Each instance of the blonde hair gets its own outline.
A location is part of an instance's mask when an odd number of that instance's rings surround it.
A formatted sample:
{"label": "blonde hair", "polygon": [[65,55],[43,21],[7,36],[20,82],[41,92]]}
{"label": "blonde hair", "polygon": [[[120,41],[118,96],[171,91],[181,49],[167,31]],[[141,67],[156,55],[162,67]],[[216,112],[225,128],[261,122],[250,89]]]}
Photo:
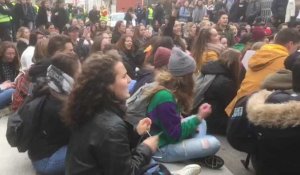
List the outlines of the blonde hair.
{"label": "blonde hair", "polygon": [[24,38],[24,34],[25,30],[30,30],[26,27],[20,27],[17,32],[16,35],[17,40],[22,39],[20,38]]}
{"label": "blonde hair", "polygon": [[34,63],[38,62],[43,59],[45,59],[48,55],[48,47],[49,39],[41,39],[43,40],[39,40],[36,45],[34,55],[32,60]]}

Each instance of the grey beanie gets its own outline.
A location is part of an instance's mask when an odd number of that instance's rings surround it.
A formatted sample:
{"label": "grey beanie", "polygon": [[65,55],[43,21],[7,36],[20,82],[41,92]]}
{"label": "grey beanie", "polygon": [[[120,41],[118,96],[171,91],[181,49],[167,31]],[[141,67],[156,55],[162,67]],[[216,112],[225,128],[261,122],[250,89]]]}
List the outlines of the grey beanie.
{"label": "grey beanie", "polygon": [[184,52],[180,49],[176,47],[173,47],[168,65],[168,69],[170,73],[174,76],[183,76],[194,72],[196,68],[196,64],[194,59],[186,53]]}

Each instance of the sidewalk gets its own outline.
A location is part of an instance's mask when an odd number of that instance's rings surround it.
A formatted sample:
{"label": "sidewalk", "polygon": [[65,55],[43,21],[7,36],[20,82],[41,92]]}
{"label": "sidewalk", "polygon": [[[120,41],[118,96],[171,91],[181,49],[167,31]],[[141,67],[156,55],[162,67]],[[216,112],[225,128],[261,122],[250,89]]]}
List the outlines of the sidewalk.
{"label": "sidewalk", "polygon": [[[0,116],[0,149],[2,153],[0,157],[0,174],[7,175],[34,175],[35,173],[28,158],[27,153],[19,153],[16,148],[11,148],[6,139],[5,133],[6,135],[7,115],[6,117],[2,117]],[[202,166],[201,174],[210,175],[233,175],[226,166],[225,166],[218,170],[213,170],[203,167]],[[164,164],[172,171],[180,169],[189,163],[178,163],[174,164]],[[191,163],[193,162],[188,162]]]}

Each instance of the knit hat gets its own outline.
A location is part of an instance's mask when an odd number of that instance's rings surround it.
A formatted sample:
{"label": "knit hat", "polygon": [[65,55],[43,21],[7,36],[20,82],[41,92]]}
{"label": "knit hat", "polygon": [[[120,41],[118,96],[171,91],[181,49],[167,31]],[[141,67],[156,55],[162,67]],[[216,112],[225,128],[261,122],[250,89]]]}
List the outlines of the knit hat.
{"label": "knit hat", "polygon": [[169,59],[168,68],[169,72],[174,76],[183,76],[194,72],[196,68],[196,64],[194,59],[186,53],[184,52],[180,49],[176,47],[174,47],[171,52],[170,61]]}
{"label": "knit hat", "polygon": [[295,62],[296,62],[296,60],[300,59],[300,51],[296,51],[296,52],[290,55],[285,59],[284,64],[286,69],[292,70],[293,67]]}
{"label": "knit hat", "polygon": [[261,41],[263,40],[265,36],[265,32],[263,28],[261,27],[255,27],[254,29],[253,27],[252,34],[252,38],[254,42]]}
{"label": "knit hat", "polygon": [[158,68],[168,65],[171,54],[171,50],[167,48],[163,47],[159,47],[156,51],[154,57],[154,67],[157,68]]}

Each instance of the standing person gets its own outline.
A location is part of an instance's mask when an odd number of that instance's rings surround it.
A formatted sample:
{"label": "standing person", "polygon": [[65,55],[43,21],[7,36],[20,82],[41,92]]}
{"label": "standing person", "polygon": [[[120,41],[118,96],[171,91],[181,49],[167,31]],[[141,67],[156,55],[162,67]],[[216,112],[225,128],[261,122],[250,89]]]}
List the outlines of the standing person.
{"label": "standing person", "polygon": [[142,23],[142,19],[143,21],[145,16],[143,15],[145,15],[143,9],[140,4],[139,2],[135,10],[135,13],[137,17],[137,24],[138,24]]}
{"label": "standing person", "polygon": [[236,96],[226,108],[226,114],[231,115],[232,110],[239,99],[245,96],[250,94],[259,89],[261,82],[269,75],[276,72],[284,67],[284,61],[288,55],[294,53],[300,45],[300,32],[293,29],[283,29],[277,33],[275,39],[274,44],[267,44],[261,47],[251,58],[248,64],[249,69],[247,71],[244,79],[241,84],[240,88],[238,91]]}
{"label": "standing person", "polygon": [[26,0],[21,0],[17,1],[17,2],[15,6],[16,24],[16,30],[17,30],[22,26],[24,26],[25,22],[25,18],[27,13],[27,9]]}
{"label": "standing person", "polygon": [[68,22],[69,21],[68,18],[68,13],[64,7],[64,3],[62,2],[57,2],[56,6],[52,13],[51,20],[55,27],[59,29],[60,33],[64,30],[63,29]]}
{"label": "standing person", "polygon": [[41,97],[46,99],[45,100],[40,112],[39,110],[40,116],[39,127],[35,132],[28,148],[28,155],[34,168],[38,174],[51,175],[55,174],[60,175],[64,174],[65,168],[65,159],[67,150],[67,146],[70,136],[70,129],[62,122],[62,118],[60,112],[62,110],[63,100],[69,95],[73,85],[74,80],[73,79],[80,71],[80,63],[76,55],[69,53],[58,53],[51,58],[50,65],[47,69],[47,81],[33,92],[32,99]]}
{"label": "standing person", "polygon": [[184,6],[181,6],[179,12],[179,21],[184,22],[188,22],[191,16],[191,10],[189,6],[189,1],[185,1],[184,4]]}
{"label": "standing person", "polygon": [[19,55],[22,55],[23,51],[27,48],[29,44],[30,32],[28,28],[26,27],[22,27],[18,29],[16,37],[17,39],[17,46],[16,44],[18,51]]}
{"label": "standing person", "polygon": [[214,17],[213,22],[217,23],[221,14],[228,13],[228,10],[225,3],[224,4],[223,0],[216,0],[215,3],[215,4],[213,12]]}
{"label": "standing person", "polygon": [[118,43],[118,41],[122,35],[123,34],[125,34],[126,28],[126,26],[123,21],[118,21],[115,26],[112,34],[112,41],[111,39],[112,44],[115,44],[117,41]]}
{"label": "standing person", "polygon": [[[190,112],[193,99],[193,86],[194,88],[193,72],[195,71],[196,65],[195,60],[178,48],[174,47],[171,52],[170,61],[169,59],[168,68],[169,72],[161,72],[156,81],[159,84],[153,88],[149,94],[150,103],[147,108],[147,114],[153,122],[150,133],[155,134],[161,133],[160,136],[159,143],[160,151],[156,152],[153,158],[156,160],[164,162],[170,162],[183,161],[191,159],[202,158],[213,155],[220,149],[220,143],[215,137],[206,135],[206,123],[204,119],[210,115],[211,111],[211,107],[209,104],[205,104],[200,107],[197,115],[194,115],[182,120],[182,115]],[[200,144],[206,141],[206,144]],[[199,132],[196,132],[197,128]]]}
{"label": "standing person", "polygon": [[151,120],[147,118],[140,121],[135,131],[132,126],[124,120],[125,112],[122,105],[130,95],[128,89],[130,79],[122,62],[118,55],[104,55],[94,54],[89,57],[82,67],[82,71],[77,80],[66,104],[64,112],[64,120],[68,125],[72,127],[72,135],[68,147],[68,151],[66,159],[66,175],[93,174],[102,174],[106,175],[119,174],[137,174],[142,168],[150,163],[151,157],[157,148],[158,136],[149,137],[139,145],[134,138],[145,133],[150,128]]}
{"label": "standing person", "polygon": [[25,21],[24,26],[28,27],[31,30],[33,30],[35,26],[36,15],[37,13],[33,5],[32,4],[32,0],[26,0],[26,4],[27,8],[26,6]]}
{"label": "standing person", "polygon": [[132,7],[130,7],[127,11],[125,15],[124,19],[126,22],[126,26],[132,25],[133,15],[134,12]]}
{"label": "standing person", "polygon": [[245,19],[245,13],[247,8],[247,4],[246,0],[239,0],[235,1],[231,8],[229,12],[229,21],[232,22],[243,22]]}
{"label": "standing person", "polygon": [[[207,125],[207,132],[210,134],[217,134],[226,135],[226,130],[229,117],[225,112],[226,107],[235,96],[237,92],[239,86],[240,62],[241,53],[233,49],[228,49],[223,51],[221,55],[219,60],[211,62],[203,66],[201,70],[201,76],[210,75],[215,75],[215,77],[211,84],[204,94],[204,100],[200,103],[194,100],[194,104],[198,104],[193,109],[197,110],[200,105],[204,103],[209,103],[212,107],[212,112],[210,116],[206,119]],[[196,90],[199,85],[198,83],[195,88]],[[193,111],[195,113],[198,111]]]}
{"label": "standing person", "polygon": [[12,13],[11,9],[9,9],[7,5],[6,5],[4,0],[0,0],[0,37],[1,41],[12,41],[12,35],[11,37],[12,27]]}
{"label": "standing person", "polygon": [[207,14],[207,10],[204,5],[203,0],[198,0],[196,1],[195,2],[195,7],[192,12],[192,18],[194,23],[200,23]]}
{"label": "standing person", "polygon": [[147,25],[153,26],[151,25],[153,25],[154,13],[152,6],[153,5],[149,5],[147,9],[147,14],[146,12],[147,16],[146,14],[147,18]]}
{"label": "standing person", "polygon": [[235,44],[234,41],[234,35],[231,29],[229,24],[228,23],[228,15],[225,13],[221,13],[219,17],[218,22],[216,26],[217,27],[215,27],[218,32],[220,36],[225,36],[227,38],[229,47],[233,46]]}
{"label": "standing person", "polygon": [[6,41],[5,41],[1,43],[0,52],[0,109],[2,109],[9,105],[11,103],[12,95],[15,91],[15,87],[14,80],[18,74],[19,70],[19,66],[20,66],[18,53],[14,43]]}
{"label": "standing person", "polygon": [[100,18],[100,12],[101,11],[97,10],[97,6],[95,5],[94,4],[92,11],[91,9],[88,16],[90,21],[94,24],[97,22],[99,22]]}
{"label": "standing person", "polygon": [[214,0],[208,0],[207,5],[206,3],[205,7],[207,11],[207,15],[209,16],[209,20],[212,21],[214,21],[215,17],[214,11],[215,5],[214,4]]}
{"label": "standing person", "polygon": [[203,66],[209,62],[218,60],[221,53],[223,49],[222,45],[220,43],[220,36],[217,31],[213,28],[205,28],[201,30],[200,31],[193,44],[192,49],[191,51],[192,55],[196,61],[196,65],[197,65],[196,69],[196,73],[199,74]]}
{"label": "standing person", "polygon": [[[11,13],[11,31],[12,39],[15,43],[16,39],[16,22],[15,7],[16,3],[11,1],[12,0],[5,0],[5,3],[9,9]],[[0,33],[2,33],[1,30]],[[1,40],[1,36],[0,38]]]}
{"label": "standing person", "polygon": [[246,22],[250,25],[254,24],[253,23],[256,18],[256,17],[260,16],[261,12],[261,2],[260,2],[257,0],[250,0],[248,3],[246,11]]}
{"label": "standing person", "polygon": [[45,27],[48,22],[50,22],[48,17],[51,12],[49,6],[49,2],[47,0],[43,0],[41,3],[41,7],[40,5],[36,20],[36,27],[39,28],[41,26]]}
{"label": "standing person", "polygon": [[154,11],[154,15],[153,19],[155,24],[157,22],[160,27],[164,22],[164,19],[165,15],[163,5],[160,3],[158,3],[155,8]]}
{"label": "standing person", "polygon": [[273,0],[272,3],[271,10],[273,15],[274,23],[275,27],[276,27],[282,23],[286,22],[285,21],[286,11],[287,5],[289,0]]}

